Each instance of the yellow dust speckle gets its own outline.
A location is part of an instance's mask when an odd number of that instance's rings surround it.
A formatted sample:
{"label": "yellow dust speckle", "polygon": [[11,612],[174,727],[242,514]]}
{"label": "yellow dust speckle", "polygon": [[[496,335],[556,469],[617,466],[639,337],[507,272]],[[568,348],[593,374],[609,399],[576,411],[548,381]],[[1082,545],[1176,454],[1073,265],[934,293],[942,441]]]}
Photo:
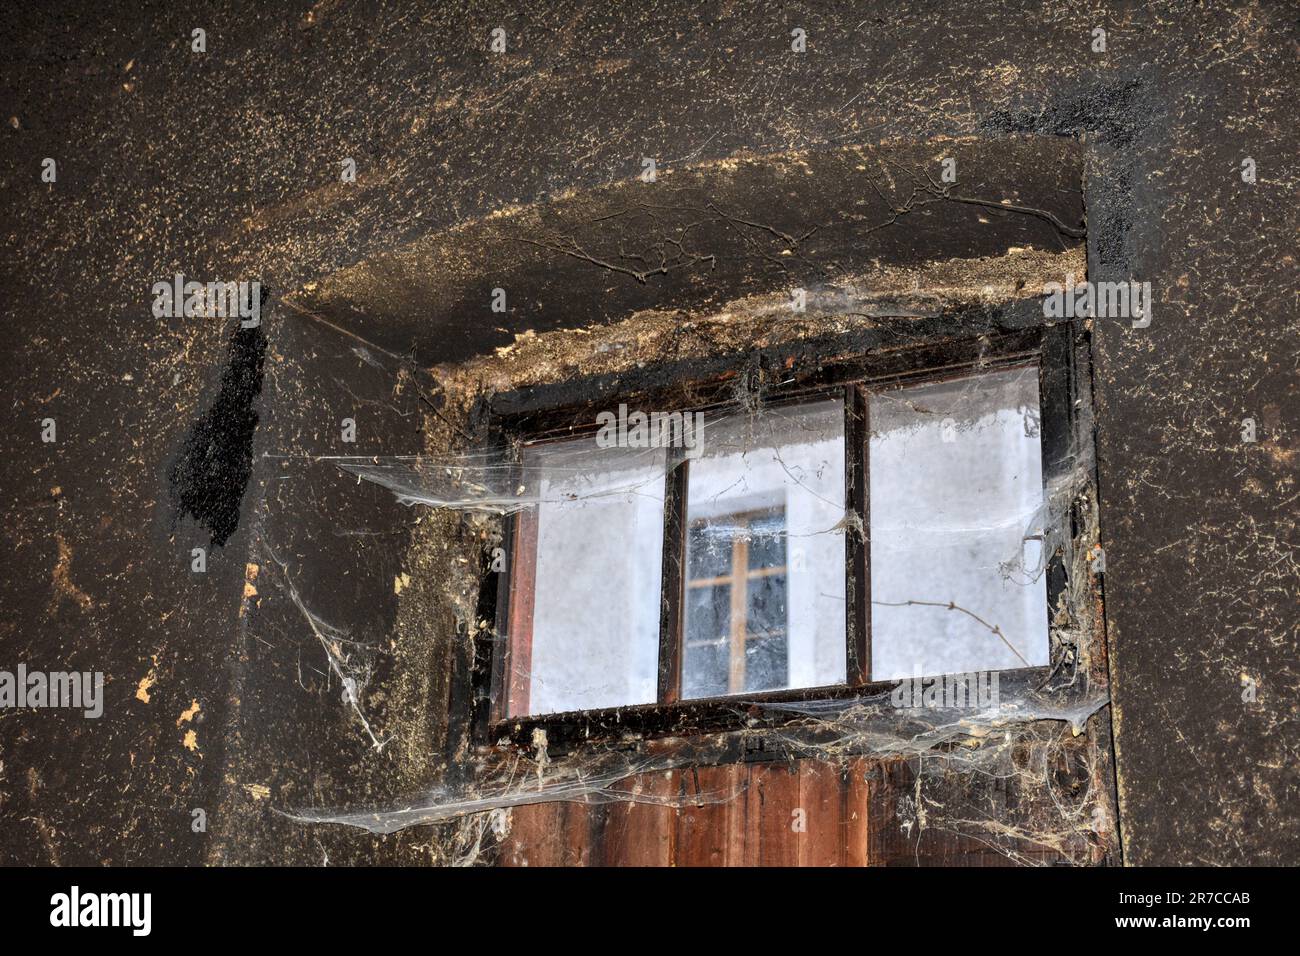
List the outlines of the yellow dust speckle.
{"label": "yellow dust speckle", "polygon": [[178,727],[182,724],[186,722],[192,721],[201,708],[197,700],[193,700],[191,706],[181,714],[176,723]]}
{"label": "yellow dust speckle", "polygon": [[151,655],[152,665],[147,674],[139,681],[135,695],[136,699],[144,703],[148,704],[151,698],[149,691],[151,687],[155,684],[157,679],[156,675],[157,659],[157,655]]}
{"label": "yellow dust speckle", "polygon": [[238,613],[241,618],[244,614],[249,601],[258,596],[258,592],[254,583],[258,575],[260,569],[258,565],[254,563],[246,563],[246,572],[241,605]]}
{"label": "yellow dust speckle", "polygon": [[186,732],[183,741],[183,745],[190,751],[198,751],[197,734],[193,729]]}
{"label": "yellow dust speckle", "polygon": [[57,611],[61,599],[65,597],[72,599],[84,609],[91,609],[94,605],[92,598],[73,583],[70,576],[70,569],[73,553],[63,536],[55,534],[58,550],[58,557],[56,565],[52,572],[53,597],[51,598],[49,614]]}

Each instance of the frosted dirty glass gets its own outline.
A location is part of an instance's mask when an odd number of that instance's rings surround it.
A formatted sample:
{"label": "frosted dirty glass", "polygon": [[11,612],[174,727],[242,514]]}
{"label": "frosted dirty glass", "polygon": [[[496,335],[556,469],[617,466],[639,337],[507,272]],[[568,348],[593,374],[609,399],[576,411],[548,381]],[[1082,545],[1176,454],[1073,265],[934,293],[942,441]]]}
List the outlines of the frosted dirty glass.
{"label": "frosted dirty glass", "polygon": [[682,697],[686,699],[843,683],[845,679],[844,413],[841,400],[766,407],[759,413],[705,419],[701,456],[689,463],[687,505],[687,562],[683,611]]}
{"label": "frosted dirty glass", "polygon": [[[872,677],[877,680],[1044,665],[1048,662],[1046,575],[1039,571],[1043,490],[1037,368],[1022,368],[879,392],[870,397],[871,432],[869,453],[872,620]],[[1016,651],[991,631],[996,626]]]}
{"label": "frosted dirty glass", "polygon": [[[540,503],[522,520],[536,519],[535,578],[530,656],[516,648],[511,660],[527,662],[528,671],[514,675],[528,684],[527,704],[511,693],[510,714],[542,714],[655,702],[657,695],[657,664],[660,613],[665,454],[664,449],[599,449],[590,438],[536,446],[526,451],[525,471],[538,467]],[[522,641],[512,620],[512,641]]]}

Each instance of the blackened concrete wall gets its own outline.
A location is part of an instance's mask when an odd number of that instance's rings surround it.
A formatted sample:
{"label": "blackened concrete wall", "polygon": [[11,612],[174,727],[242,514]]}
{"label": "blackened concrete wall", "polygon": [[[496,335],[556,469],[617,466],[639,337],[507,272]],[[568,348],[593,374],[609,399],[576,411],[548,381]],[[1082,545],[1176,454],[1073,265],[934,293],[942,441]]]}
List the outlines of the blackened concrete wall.
{"label": "blackened concrete wall", "polygon": [[[405,545],[330,536],[333,529],[376,531],[403,513],[375,490],[362,514],[319,519],[357,502],[334,487],[277,508],[275,454],[336,454],[340,409],[362,408],[364,451],[416,449],[423,402],[353,351],[366,345],[272,302],[261,347],[214,320],[154,320],[150,284],[179,271],[196,278],[259,278],[271,292],[289,291],[496,210],[636,177],[646,155],[670,168],[752,155],[904,140],[1046,134],[1085,142],[1090,276],[1151,281],[1157,302],[1149,329],[1099,324],[1095,334],[1099,467],[1120,808],[1127,862],[1296,863],[1300,858],[1300,810],[1293,743],[1300,687],[1296,648],[1296,173],[1300,30],[1290,4],[1113,3],[1045,11],[1036,4],[888,2],[855,10],[757,4],[469,4],[434,11],[324,2],[280,6],[219,2],[146,16],[130,4],[39,4],[8,13],[0,27],[4,57],[3,197],[5,351],[0,665],[105,671],[106,715],[96,722],[62,713],[0,712],[0,858],[7,862],[201,863],[324,858],[314,835],[260,840],[276,805],[330,801],[333,777],[375,779],[374,800],[389,786],[338,698],[340,687],[297,665],[325,666],[275,575],[280,569],[252,538],[263,522],[280,522],[303,553],[337,555],[337,576],[312,583],[311,604],[373,643],[390,630],[391,605],[362,620],[347,596],[387,589]],[[388,840],[330,836],[333,862],[422,858],[418,831]],[[458,358],[502,345],[533,321],[485,316],[446,344]],[[217,466],[196,469],[190,495],[171,476],[195,432],[221,436]],[[250,589],[275,595],[284,626],[249,631]],[[313,792],[264,792],[289,752],[292,758]],[[239,522],[219,547],[211,518],[234,504]],[[436,329],[422,338],[420,363],[440,362]],[[450,689],[429,677],[429,721]],[[190,572],[190,548],[210,549],[206,574]],[[508,52],[489,54],[488,32],[504,27]],[[290,697],[292,687],[336,704],[330,711]],[[342,158],[357,160],[357,183],[338,182]],[[431,628],[452,628],[449,609],[430,607]],[[807,30],[807,53],[790,52],[792,28]],[[40,181],[43,158],[57,160],[57,182]],[[190,51],[193,28],[206,29],[207,52]],[[40,441],[44,418],[57,421],[57,443]],[[1257,422],[1258,442],[1240,440],[1245,417]],[[194,832],[192,810],[208,811],[208,832]],[[1105,53],[1092,50],[1094,27],[1107,30]],[[1257,182],[1242,182],[1244,158],[1256,161]],[[324,719],[309,748],[293,740]]]}

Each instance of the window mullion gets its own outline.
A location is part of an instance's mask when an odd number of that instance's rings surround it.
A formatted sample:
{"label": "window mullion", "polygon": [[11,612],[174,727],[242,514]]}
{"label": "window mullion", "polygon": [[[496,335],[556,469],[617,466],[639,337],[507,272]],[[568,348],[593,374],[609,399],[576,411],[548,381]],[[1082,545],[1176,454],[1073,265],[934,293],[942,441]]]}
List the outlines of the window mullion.
{"label": "window mullion", "polygon": [[869,444],[870,440],[869,397],[865,387],[859,383],[845,386],[845,466],[846,509],[850,518],[846,525],[846,640],[847,684],[860,687],[871,679],[870,624]]}
{"label": "window mullion", "polygon": [[663,547],[661,569],[661,602],[657,697],[659,704],[671,704],[680,701],[681,663],[683,651],[683,607],[686,567],[686,514],[689,473],[689,461],[683,448],[668,448],[665,482]]}

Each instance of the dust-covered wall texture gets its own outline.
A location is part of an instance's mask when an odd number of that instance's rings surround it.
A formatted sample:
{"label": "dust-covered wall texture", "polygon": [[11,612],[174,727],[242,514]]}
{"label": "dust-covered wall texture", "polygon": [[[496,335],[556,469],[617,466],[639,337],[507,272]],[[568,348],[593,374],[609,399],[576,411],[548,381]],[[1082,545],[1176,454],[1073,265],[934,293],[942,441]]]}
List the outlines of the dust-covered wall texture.
{"label": "dust-covered wall texture", "polygon": [[[1300,20],[1294,3],[535,3],[320,3],[28,4],[3,17],[3,388],[0,667],[104,673],[104,711],[0,709],[0,862],[57,864],[751,862],[1300,863],[1297,463]],[[665,362],[710,375],[778,360],[811,363],[957,329],[1014,334],[1042,323],[1042,282],[1088,279],[1151,283],[1150,321],[1092,321],[1075,342],[1088,372],[1085,483],[1070,490],[1080,543],[1099,533],[1105,564],[1091,566],[1096,606],[1078,609],[1090,693],[989,750],[970,737],[929,742],[966,753],[969,774],[908,746],[837,748],[837,741],[906,739],[869,713],[826,713],[810,738],[785,730],[764,740],[790,759],[755,760],[756,744],[723,736],[607,753],[575,796],[607,798],[613,782],[640,774],[645,801],[565,803],[565,756],[527,740],[492,755],[467,727],[483,590],[499,518],[401,504],[388,488],[339,471],[327,457],[454,454],[483,440],[486,413],[648,388]],[[258,281],[267,294],[256,331],[228,318],[155,318],[153,284],[180,274],[199,281]],[[762,844],[738,808],[823,807],[836,838]],[[793,285],[812,290],[807,322],[774,317]],[[378,823],[363,810],[438,806],[439,812]],[[545,802],[522,796],[517,773],[531,774]],[[940,178],[944,157],[957,160],[954,188]]]}

